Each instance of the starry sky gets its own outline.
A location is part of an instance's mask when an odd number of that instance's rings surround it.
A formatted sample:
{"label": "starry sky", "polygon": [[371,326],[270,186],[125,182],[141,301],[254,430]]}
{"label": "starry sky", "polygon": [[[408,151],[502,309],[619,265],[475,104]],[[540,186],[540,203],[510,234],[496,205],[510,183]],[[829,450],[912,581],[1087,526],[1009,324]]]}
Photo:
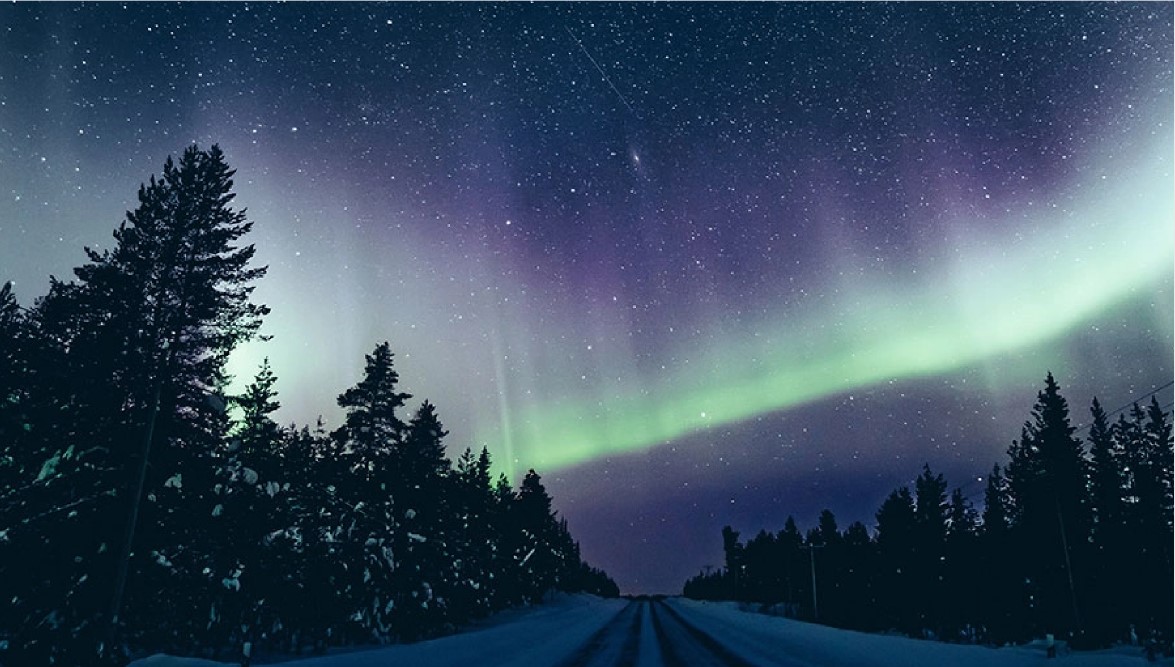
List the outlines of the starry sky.
{"label": "starry sky", "polygon": [[284,422],[340,421],[333,398],[360,377],[364,353],[390,340],[405,390],[437,403],[452,454],[486,445],[509,475],[537,467],[588,560],[610,572],[626,592],[672,592],[705,565],[721,565],[720,527],[779,530],[789,512],[806,528],[826,506],[841,520],[867,522],[891,488],[912,481],[925,461],[980,502],[983,475],[1004,456],[1050,369],[1083,424],[1093,395],[1111,409],[1157,389],[1162,404],[1172,401],[1175,242],[1173,171],[1172,5],[1168,3],[226,4],[21,4],[0,5],[0,273],[26,305],[84,260],[81,247],[105,248],[143,180],[188,145],[219,143],[237,172],[237,204],[248,209],[259,260],[271,268],[255,295],[274,309],[264,328],[274,339],[238,350],[231,370],[246,381],[266,355],[276,369]]}

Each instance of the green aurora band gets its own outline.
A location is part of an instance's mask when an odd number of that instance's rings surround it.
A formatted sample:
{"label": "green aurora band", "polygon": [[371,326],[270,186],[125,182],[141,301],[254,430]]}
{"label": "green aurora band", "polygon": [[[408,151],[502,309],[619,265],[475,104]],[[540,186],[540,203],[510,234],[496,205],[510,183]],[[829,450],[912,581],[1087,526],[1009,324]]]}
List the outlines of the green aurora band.
{"label": "green aurora band", "polygon": [[[521,405],[514,410],[502,404],[497,425],[480,424],[477,440],[506,455],[506,468],[535,468],[552,471],[613,454],[642,451],[714,426],[734,423],[845,392],[890,381],[931,377],[971,367],[1056,340],[1115,307],[1170,290],[1175,253],[1175,204],[1172,193],[1172,139],[1168,126],[1142,160],[1109,159],[1087,172],[1070,200],[1069,213],[1031,208],[1031,222],[1017,238],[982,239],[974,226],[960,219],[957,261],[933,276],[921,274],[915,286],[842,284],[837,305],[802,313],[780,313],[777,320],[710,337],[713,343],[674,357],[690,361],[670,366],[657,378],[634,378],[633,365],[608,364],[615,381],[563,394],[563,398]],[[1160,335],[1171,336],[1172,321],[1157,324]]]}

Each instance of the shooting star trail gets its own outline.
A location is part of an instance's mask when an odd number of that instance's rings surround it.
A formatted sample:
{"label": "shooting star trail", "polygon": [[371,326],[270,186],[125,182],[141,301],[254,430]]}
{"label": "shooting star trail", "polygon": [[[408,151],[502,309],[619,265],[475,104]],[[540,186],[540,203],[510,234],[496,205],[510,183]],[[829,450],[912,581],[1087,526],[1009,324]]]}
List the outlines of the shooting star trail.
{"label": "shooting star trail", "polygon": [[565,25],[565,30],[601,75],[604,80],[616,94],[628,110],[635,116],[639,117],[639,115],[617,87],[613,83],[607,74],[587,50],[582,43],[574,34],[569,27]]}

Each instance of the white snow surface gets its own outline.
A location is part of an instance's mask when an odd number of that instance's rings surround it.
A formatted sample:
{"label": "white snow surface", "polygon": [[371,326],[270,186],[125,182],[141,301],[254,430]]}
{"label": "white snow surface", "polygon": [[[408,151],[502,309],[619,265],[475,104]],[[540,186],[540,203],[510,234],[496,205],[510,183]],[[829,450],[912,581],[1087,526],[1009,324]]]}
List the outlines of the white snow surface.
{"label": "white snow surface", "polygon": [[[394,665],[414,665],[424,667],[462,667],[482,665],[509,667],[536,667],[556,664],[571,654],[626,606],[629,601],[622,599],[603,599],[588,595],[558,596],[553,602],[533,607],[506,611],[455,635],[417,643],[357,650],[281,663],[290,667],[388,667]],[[129,667],[237,667],[235,662],[222,663],[158,654],[132,663]]]}
{"label": "white snow surface", "polygon": [[[1159,663],[1147,663],[1139,647],[1124,647],[1102,651],[1065,653],[1055,660],[1046,659],[1043,644],[1000,648],[952,644],[848,631],[740,610],[736,603],[710,603],[673,598],[666,602],[688,622],[703,631],[730,653],[751,664],[778,667],[1088,667],[1143,667],[1153,664],[1172,666],[1171,658],[1160,658]],[[552,667],[573,658],[597,631],[607,626],[630,601],[608,600],[586,595],[558,596],[553,602],[535,607],[504,612],[461,633],[420,643],[363,649],[343,649],[331,654],[280,663],[289,667],[382,667],[408,665],[425,667],[488,666],[511,667]],[[638,624],[641,631],[636,654],[629,657],[638,667],[650,667],[662,664],[647,606]],[[131,663],[131,667],[234,667],[238,663],[174,657],[160,654]],[[612,663],[618,650],[606,647],[597,657],[608,660],[588,660],[586,664]],[[619,643],[626,630],[607,636]]]}
{"label": "white snow surface", "polygon": [[[844,630],[783,618],[742,611],[735,602],[703,602],[676,598],[666,601],[688,621],[703,629],[721,644],[752,664],[808,667],[1009,667],[1057,665],[1061,667],[1108,667],[1155,664],[1145,662],[1141,648],[1131,647],[1090,652],[1070,652],[1053,661],[1045,658],[1044,644],[997,648],[973,645],[961,645]],[[1171,658],[1156,663],[1172,665]]]}

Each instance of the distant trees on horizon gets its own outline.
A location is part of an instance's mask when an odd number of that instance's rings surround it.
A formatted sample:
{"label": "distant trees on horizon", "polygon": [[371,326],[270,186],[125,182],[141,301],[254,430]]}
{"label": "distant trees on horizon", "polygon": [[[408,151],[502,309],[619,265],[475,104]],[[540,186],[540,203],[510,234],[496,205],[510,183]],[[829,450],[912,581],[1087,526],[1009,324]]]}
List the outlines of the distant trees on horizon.
{"label": "distant trees on horizon", "polygon": [[726,566],[717,572],[699,574],[685,582],[684,595],[699,599],[727,599],[782,606],[786,614],[841,627],[874,631],[892,630],[953,641],[1003,643],[1021,641],[1051,633],[1090,647],[1141,638],[1170,648],[1172,620],[1172,424],[1154,397],[1146,408],[1136,404],[1112,424],[1096,398],[1092,402],[1087,451],[1070,422],[1068,405],[1050,372],[1018,440],[1010,446],[1006,465],[995,465],[986,482],[981,514],[958,487],[949,493],[946,479],[925,466],[911,488],[895,488],[877,511],[874,531],[857,521],[841,531],[832,512],[823,510],[815,527],[803,535],[790,515],[778,534],[763,530],[745,542],[728,525],[722,532]]}
{"label": "distant trees on horizon", "polygon": [[126,662],[132,654],[157,651],[215,656],[244,649],[294,653],[330,645],[409,640],[432,636],[511,605],[534,602],[553,589],[616,596],[619,589],[606,574],[585,564],[565,522],[559,519],[538,474],[531,469],[515,490],[503,475],[493,479],[489,452],[465,450],[454,465],[446,456],[445,431],[434,405],[427,400],[409,412],[388,343],[377,345],[367,357],[362,379],[337,397],[346,417],[338,429],[281,427],[271,417],[278,408],[274,371],[265,363],[242,395],[226,397],[225,361],[236,345],[255,337],[268,308],[249,299],[265,268],[250,268],[254,247],[240,243],[252,224],[232,207],[232,174],[218,146],[205,151],[193,146],[139,189],[138,206],[115,232],[116,246],[102,254],[86,248],[88,262],[75,270],[76,281],[51,280],[50,291],[27,310],[18,306],[9,283],[0,288],[0,653],[0,664],[86,665]]}

